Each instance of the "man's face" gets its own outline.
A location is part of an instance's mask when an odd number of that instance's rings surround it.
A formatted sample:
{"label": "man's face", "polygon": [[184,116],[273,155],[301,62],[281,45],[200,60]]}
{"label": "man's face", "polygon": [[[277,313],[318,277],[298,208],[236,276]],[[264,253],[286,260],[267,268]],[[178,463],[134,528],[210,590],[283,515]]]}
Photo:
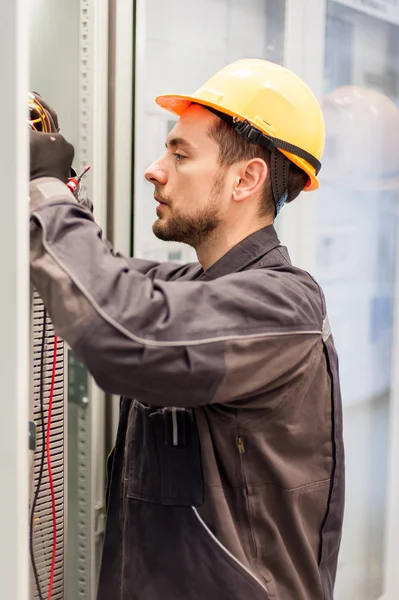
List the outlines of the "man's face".
{"label": "man's face", "polygon": [[195,247],[208,240],[221,223],[228,203],[229,196],[226,190],[226,173],[219,163],[219,146],[208,135],[208,128],[217,117],[199,105],[191,105],[181,117],[167,138],[165,154],[150,166],[145,173],[146,179],[155,185],[154,197],[158,204],[156,210],[158,218],[153,225],[153,232],[157,237],[166,241],[174,241],[183,242]]}

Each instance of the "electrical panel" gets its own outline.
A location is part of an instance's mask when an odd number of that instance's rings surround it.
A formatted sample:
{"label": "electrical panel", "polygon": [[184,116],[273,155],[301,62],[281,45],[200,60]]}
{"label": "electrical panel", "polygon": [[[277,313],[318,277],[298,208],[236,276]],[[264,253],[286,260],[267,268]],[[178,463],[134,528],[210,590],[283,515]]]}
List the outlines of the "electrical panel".
{"label": "electrical panel", "polygon": [[[31,327],[31,418],[29,431],[31,455],[31,487],[29,512],[31,564],[31,600],[41,600],[48,597],[50,578],[52,579],[52,589],[51,600],[65,600],[64,581],[66,495],[66,387],[65,352],[64,342],[58,339],[56,350],[54,331],[51,321],[38,294],[34,292],[32,298]],[[40,594],[37,583],[40,587]]]}

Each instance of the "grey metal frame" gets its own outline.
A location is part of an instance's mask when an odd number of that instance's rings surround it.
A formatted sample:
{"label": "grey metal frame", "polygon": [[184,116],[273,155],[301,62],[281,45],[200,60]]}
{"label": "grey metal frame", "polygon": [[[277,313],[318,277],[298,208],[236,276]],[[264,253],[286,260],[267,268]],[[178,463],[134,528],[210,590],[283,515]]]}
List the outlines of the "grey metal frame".
{"label": "grey metal frame", "polygon": [[[73,600],[95,600],[104,526],[105,451],[104,446],[104,395],[93,382],[84,368],[69,353],[69,402],[68,410],[70,426],[69,441],[69,508],[68,531],[69,542],[66,598]],[[79,137],[79,153],[77,159],[80,170],[90,163],[94,167],[87,177],[86,186],[88,195],[93,201],[96,220],[105,230],[107,213],[106,185],[107,181],[107,103],[108,81],[108,0],[80,0]]]}

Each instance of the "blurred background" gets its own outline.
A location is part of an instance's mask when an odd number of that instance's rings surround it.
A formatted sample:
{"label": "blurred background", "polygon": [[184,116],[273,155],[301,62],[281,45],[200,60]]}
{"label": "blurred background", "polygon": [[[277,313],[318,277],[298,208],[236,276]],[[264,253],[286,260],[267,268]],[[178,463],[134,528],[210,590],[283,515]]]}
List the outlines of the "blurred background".
{"label": "blurred background", "polygon": [[[399,289],[398,285],[399,117],[399,4],[398,0],[95,0],[29,0],[29,88],[39,92],[58,112],[62,133],[76,146],[76,168],[92,164],[86,186],[105,234],[119,251],[141,257],[182,262],[196,260],[191,250],[179,244],[161,242],[151,234],[155,213],[152,187],[143,177],[144,170],[163,150],[164,141],[174,122],[173,116],[156,106],[154,96],[168,92],[192,92],[219,68],[238,58],[264,58],[291,68],[309,84],[321,103],[325,115],[327,136],[318,192],[303,195],[281,212],[276,225],[283,244],[288,246],[293,262],[313,274],[325,290],[330,320],[340,359],[347,463],[347,493],[345,523],[336,588],[336,600],[398,600],[399,510],[398,452],[399,427]],[[112,447],[116,429],[118,401],[101,393],[71,356],[67,376],[81,385],[68,388],[66,394],[68,421],[66,429],[67,477],[64,598],[94,600],[104,524],[105,457]]]}

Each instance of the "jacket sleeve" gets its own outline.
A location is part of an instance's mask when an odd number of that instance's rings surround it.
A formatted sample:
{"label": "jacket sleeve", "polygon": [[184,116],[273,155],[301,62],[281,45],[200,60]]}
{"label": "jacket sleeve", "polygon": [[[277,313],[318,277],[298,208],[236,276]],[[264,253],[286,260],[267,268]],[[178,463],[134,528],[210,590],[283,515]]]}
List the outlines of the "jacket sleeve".
{"label": "jacket sleeve", "polygon": [[163,266],[122,256],[111,252],[91,214],[76,203],[66,187],[56,180],[42,179],[31,183],[30,253],[32,282],[43,299],[58,335],[65,339],[89,370],[100,387],[111,393],[132,397],[155,406],[198,406],[206,403],[235,401],[281,385],[286,375],[309,361],[321,348],[322,313],[319,302],[315,302],[315,285],[309,277],[301,278],[260,269],[225,276],[213,281],[174,281],[182,268],[176,265]]}

